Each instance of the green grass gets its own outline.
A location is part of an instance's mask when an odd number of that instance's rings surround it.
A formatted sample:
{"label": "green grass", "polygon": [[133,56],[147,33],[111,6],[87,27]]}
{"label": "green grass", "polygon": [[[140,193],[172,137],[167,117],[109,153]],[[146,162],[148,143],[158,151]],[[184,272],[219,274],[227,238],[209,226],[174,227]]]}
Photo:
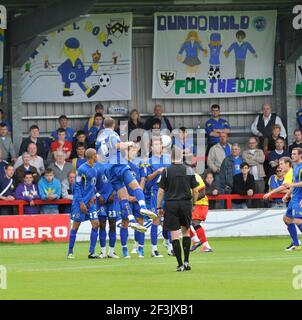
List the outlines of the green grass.
{"label": "green grass", "polygon": [[[76,260],[66,260],[66,254],[67,244],[46,243],[34,245],[0,244],[0,265],[6,266],[8,275],[6,290],[0,290],[0,300],[9,299],[159,299],[302,299],[302,289],[298,290],[293,289],[292,283],[294,278],[293,269],[294,265],[302,265],[302,251],[292,252],[285,252],[284,249],[289,242],[289,238],[279,237],[260,238],[217,238],[211,239],[211,244],[215,252],[207,253],[194,252],[191,256],[192,271],[188,272],[176,273],[176,258],[166,256],[161,259],[150,258],[150,243],[146,245],[145,259],[139,259],[134,255],[129,259],[111,260],[113,259],[97,260],[87,259],[88,243],[76,243],[75,252]],[[161,253],[165,252],[160,240],[159,246]],[[120,246],[118,242],[116,252],[120,254]]]}

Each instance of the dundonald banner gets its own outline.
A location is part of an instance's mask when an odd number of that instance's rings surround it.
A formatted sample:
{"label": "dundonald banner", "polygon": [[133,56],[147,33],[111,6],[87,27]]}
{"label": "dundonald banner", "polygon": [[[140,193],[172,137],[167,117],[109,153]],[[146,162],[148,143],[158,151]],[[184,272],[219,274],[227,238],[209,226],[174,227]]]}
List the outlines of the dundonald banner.
{"label": "dundonald banner", "polygon": [[132,17],[132,13],[117,13],[115,14],[103,14],[89,15],[88,17],[48,34],[39,46],[32,54],[28,61],[24,64],[21,71],[22,87],[22,102],[75,102],[125,100],[131,100]]}
{"label": "dundonald banner", "polygon": [[235,97],[273,94],[273,76],[276,22],[277,11],[273,11],[209,12],[171,13],[156,13],[154,17],[154,31],[153,92],[152,98],[208,98]]}

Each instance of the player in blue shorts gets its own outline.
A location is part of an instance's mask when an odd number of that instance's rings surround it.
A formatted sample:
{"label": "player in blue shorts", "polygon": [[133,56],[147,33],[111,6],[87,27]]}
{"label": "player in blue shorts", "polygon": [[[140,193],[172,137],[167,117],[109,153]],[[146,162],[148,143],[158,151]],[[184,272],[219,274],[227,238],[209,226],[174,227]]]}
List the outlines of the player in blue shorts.
{"label": "player in blue shorts", "polygon": [[115,190],[117,191],[120,201],[120,205],[122,217],[127,217],[129,220],[129,226],[141,232],[146,232],[147,228],[141,225],[136,222],[129,204],[126,186],[131,188],[140,207],[140,213],[154,219],[158,216],[155,213],[147,209],[144,194],[142,189],[135,178],[128,164],[128,161],[122,156],[121,151],[126,150],[131,146],[134,145],[134,142],[121,142],[119,135],[115,131],[114,133],[115,121],[111,118],[106,118],[104,121],[104,128],[105,128],[97,138],[96,147],[99,156],[99,160],[105,167],[105,174]]}
{"label": "player in blue shorts", "polygon": [[96,150],[90,148],[86,150],[85,154],[87,161],[78,168],[75,186],[75,192],[73,196],[71,216],[73,223],[70,233],[68,256],[69,259],[74,259],[73,250],[76,238],[77,231],[81,223],[87,220],[90,220],[92,227],[90,242],[90,246],[88,258],[98,258],[98,256],[94,254],[94,249],[97,241],[99,222],[95,202],[95,189],[97,174],[95,167],[95,164],[97,160],[97,155]]}
{"label": "player in blue shorts", "polygon": [[287,188],[291,188],[289,190],[283,198],[286,203],[291,196],[291,200],[289,202],[286,213],[283,219],[286,225],[287,225],[288,231],[292,239],[292,243],[285,251],[301,250],[301,244],[298,238],[296,227],[297,226],[302,233],[302,148],[293,148],[291,157],[294,164],[293,169],[293,182],[283,185]]}

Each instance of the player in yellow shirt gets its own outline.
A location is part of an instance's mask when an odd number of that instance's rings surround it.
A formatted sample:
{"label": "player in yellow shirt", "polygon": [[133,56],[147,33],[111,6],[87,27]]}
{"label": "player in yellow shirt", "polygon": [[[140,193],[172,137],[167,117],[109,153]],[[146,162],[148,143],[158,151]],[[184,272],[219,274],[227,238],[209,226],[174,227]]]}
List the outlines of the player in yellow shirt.
{"label": "player in yellow shirt", "polygon": [[190,230],[190,234],[193,244],[191,247],[191,251],[195,250],[200,246],[202,246],[201,252],[213,252],[209,244],[206,236],[205,231],[201,225],[201,222],[206,220],[208,212],[208,199],[205,193],[205,185],[201,177],[197,174],[195,174],[197,180],[199,184],[198,190],[199,192],[198,200],[195,205],[195,207],[192,213],[192,224]]}

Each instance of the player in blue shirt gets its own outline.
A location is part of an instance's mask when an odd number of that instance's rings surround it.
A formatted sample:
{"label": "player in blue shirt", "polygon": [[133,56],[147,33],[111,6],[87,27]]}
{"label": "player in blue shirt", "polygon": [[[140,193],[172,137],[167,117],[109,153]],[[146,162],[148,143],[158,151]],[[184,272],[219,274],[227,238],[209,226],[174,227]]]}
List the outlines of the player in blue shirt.
{"label": "player in blue shirt", "polygon": [[296,227],[297,226],[302,233],[302,148],[294,148],[292,151],[292,155],[291,157],[294,164],[293,171],[293,182],[289,183],[283,184],[286,188],[290,188],[289,190],[283,198],[283,201],[287,202],[291,195],[291,199],[289,202],[285,216],[284,215],[283,220],[287,226],[288,231],[292,239],[292,242],[290,246],[286,248],[286,251],[301,250],[301,244],[298,238]]}
{"label": "player in blue shirt", "polygon": [[90,148],[86,150],[85,155],[87,159],[87,162],[80,166],[77,173],[75,188],[75,192],[73,197],[71,215],[73,220],[73,224],[70,233],[68,256],[69,260],[74,258],[73,252],[77,231],[81,223],[87,220],[90,220],[92,228],[90,243],[90,248],[88,258],[98,258],[98,256],[94,254],[94,250],[97,240],[99,224],[98,216],[95,204],[95,188],[97,176],[97,172],[95,168],[95,164],[97,160],[97,155],[95,150]]}
{"label": "player in blue shirt", "polygon": [[105,167],[105,174],[112,185],[115,191],[117,191],[120,201],[121,213],[122,219],[127,219],[130,221],[129,226],[141,232],[146,232],[147,228],[136,223],[128,200],[128,193],[126,187],[131,188],[140,207],[140,213],[154,219],[158,216],[155,213],[147,209],[144,194],[142,189],[135,178],[128,164],[128,162],[121,153],[122,150],[126,150],[131,146],[135,144],[132,141],[128,142],[121,142],[119,135],[114,131],[115,121],[111,118],[106,118],[104,121],[104,128],[105,128],[97,138],[96,147],[99,156],[99,160]]}

